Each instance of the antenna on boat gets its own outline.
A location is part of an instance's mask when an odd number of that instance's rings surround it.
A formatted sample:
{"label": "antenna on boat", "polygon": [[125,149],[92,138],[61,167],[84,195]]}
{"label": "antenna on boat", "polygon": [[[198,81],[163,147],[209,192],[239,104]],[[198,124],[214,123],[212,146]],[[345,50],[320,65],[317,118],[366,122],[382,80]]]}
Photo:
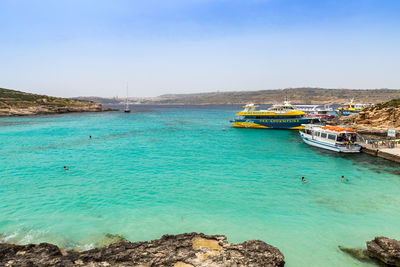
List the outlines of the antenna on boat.
{"label": "antenna on boat", "polygon": [[285,92],[285,96],[284,105],[289,105],[290,103],[288,100],[287,92]]}

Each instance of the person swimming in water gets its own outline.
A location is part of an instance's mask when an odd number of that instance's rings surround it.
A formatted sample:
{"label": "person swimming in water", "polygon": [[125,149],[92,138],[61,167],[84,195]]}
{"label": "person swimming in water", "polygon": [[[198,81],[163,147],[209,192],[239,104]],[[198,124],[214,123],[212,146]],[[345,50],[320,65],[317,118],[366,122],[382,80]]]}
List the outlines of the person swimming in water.
{"label": "person swimming in water", "polygon": [[344,178],[343,174],[341,177],[341,181],[343,181],[348,182],[349,180]]}
{"label": "person swimming in water", "polygon": [[89,139],[92,139],[92,136],[90,134]]}
{"label": "person swimming in water", "polygon": [[301,178],[302,182],[307,183],[306,179],[304,178],[306,177],[303,177]]}
{"label": "person swimming in water", "polygon": [[65,170],[70,170],[65,166],[62,168]]}

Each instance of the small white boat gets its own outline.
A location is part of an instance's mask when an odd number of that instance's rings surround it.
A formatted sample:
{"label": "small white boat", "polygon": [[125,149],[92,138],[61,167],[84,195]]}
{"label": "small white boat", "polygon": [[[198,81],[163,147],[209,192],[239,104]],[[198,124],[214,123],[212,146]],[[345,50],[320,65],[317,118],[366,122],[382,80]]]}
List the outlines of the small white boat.
{"label": "small white boat", "polygon": [[130,113],[132,111],[129,109],[128,94],[128,85],[127,83],[126,92],[127,92],[125,106],[124,112],[126,113]]}
{"label": "small white boat", "polygon": [[354,129],[334,126],[325,126],[319,125],[307,124],[304,129],[299,132],[301,137],[305,143],[309,145],[325,149],[332,151],[346,153],[356,153],[360,152],[361,146],[356,143],[357,135]]}

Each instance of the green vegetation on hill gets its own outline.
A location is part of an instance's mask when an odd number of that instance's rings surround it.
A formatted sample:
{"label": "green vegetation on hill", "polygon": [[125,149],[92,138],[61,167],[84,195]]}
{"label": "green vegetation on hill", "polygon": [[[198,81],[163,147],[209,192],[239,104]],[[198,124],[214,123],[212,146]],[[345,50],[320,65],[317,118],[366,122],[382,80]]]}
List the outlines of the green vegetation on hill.
{"label": "green vegetation on hill", "polygon": [[91,101],[76,100],[64,98],[54,97],[43,95],[34,94],[13,90],[8,89],[0,88],[0,108],[15,107],[22,108],[26,108],[34,106],[42,106],[63,107],[67,107],[71,106],[78,107],[76,106],[86,105],[90,103],[95,103]]}
{"label": "green vegetation on hill", "polygon": [[66,98],[54,97],[43,95],[32,94],[14,90],[0,88],[0,116],[20,116],[25,115],[48,114],[72,112],[89,112],[104,111],[101,104],[91,101],[70,99]]}
{"label": "green vegetation on hill", "polygon": [[377,104],[369,109],[373,111],[376,110],[380,110],[386,108],[396,108],[400,107],[400,98],[396,99],[393,99],[387,102]]}

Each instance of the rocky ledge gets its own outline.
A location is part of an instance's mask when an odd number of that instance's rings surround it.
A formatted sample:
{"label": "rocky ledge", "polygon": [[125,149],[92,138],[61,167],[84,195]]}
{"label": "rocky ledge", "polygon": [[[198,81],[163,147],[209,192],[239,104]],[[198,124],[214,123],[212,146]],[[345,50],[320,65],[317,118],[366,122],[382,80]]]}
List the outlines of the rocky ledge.
{"label": "rocky ledge", "polygon": [[338,118],[331,123],[341,125],[346,125],[356,129],[358,133],[367,135],[382,136],[387,136],[387,132],[389,128],[395,129],[398,134],[400,133],[400,99],[394,99],[384,103],[378,104],[372,107],[366,109],[359,113],[348,116],[343,116]]}
{"label": "rocky ledge", "polygon": [[400,242],[396,240],[385,237],[376,237],[374,240],[367,242],[367,254],[372,258],[378,259],[380,261],[390,266],[400,266]]}
{"label": "rocky ledge", "polygon": [[97,248],[82,252],[72,251],[66,251],[54,245],[46,243],[23,245],[0,243],[0,266],[94,266],[139,266],[143,267],[158,266],[185,267],[221,266],[225,267],[240,266],[285,266],[284,256],[278,249],[259,240],[250,240],[239,244],[229,243],[224,235],[205,235],[201,233],[187,233],[178,235],[165,235],[158,239],[147,242],[137,242],[121,241],[102,248]]}
{"label": "rocky ledge", "polygon": [[69,106],[61,107],[56,107],[38,106],[22,108],[15,108],[13,107],[4,109],[0,109],[0,116],[6,117],[9,116],[26,116],[37,115],[58,114],[74,112],[97,112],[114,111],[111,109],[103,108],[101,104],[97,103],[91,103],[90,105],[78,106],[73,107]]}
{"label": "rocky ledge", "polygon": [[0,88],[0,116],[20,116],[33,115],[54,114],[74,112],[96,112],[111,111],[111,109],[103,108],[101,104],[96,102],[90,101],[79,100],[42,95],[32,94],[14,90]]}
{"label": "rocky ledge", "polygon": [[376,237],[372,240],[367,242],[366,241],[367,249],[348,248],[340,246],[339,247],[342,251],[363,262],[374,262],[381,266],[400,266],[400,242],[394,239],[390,239],[386,237]]}

